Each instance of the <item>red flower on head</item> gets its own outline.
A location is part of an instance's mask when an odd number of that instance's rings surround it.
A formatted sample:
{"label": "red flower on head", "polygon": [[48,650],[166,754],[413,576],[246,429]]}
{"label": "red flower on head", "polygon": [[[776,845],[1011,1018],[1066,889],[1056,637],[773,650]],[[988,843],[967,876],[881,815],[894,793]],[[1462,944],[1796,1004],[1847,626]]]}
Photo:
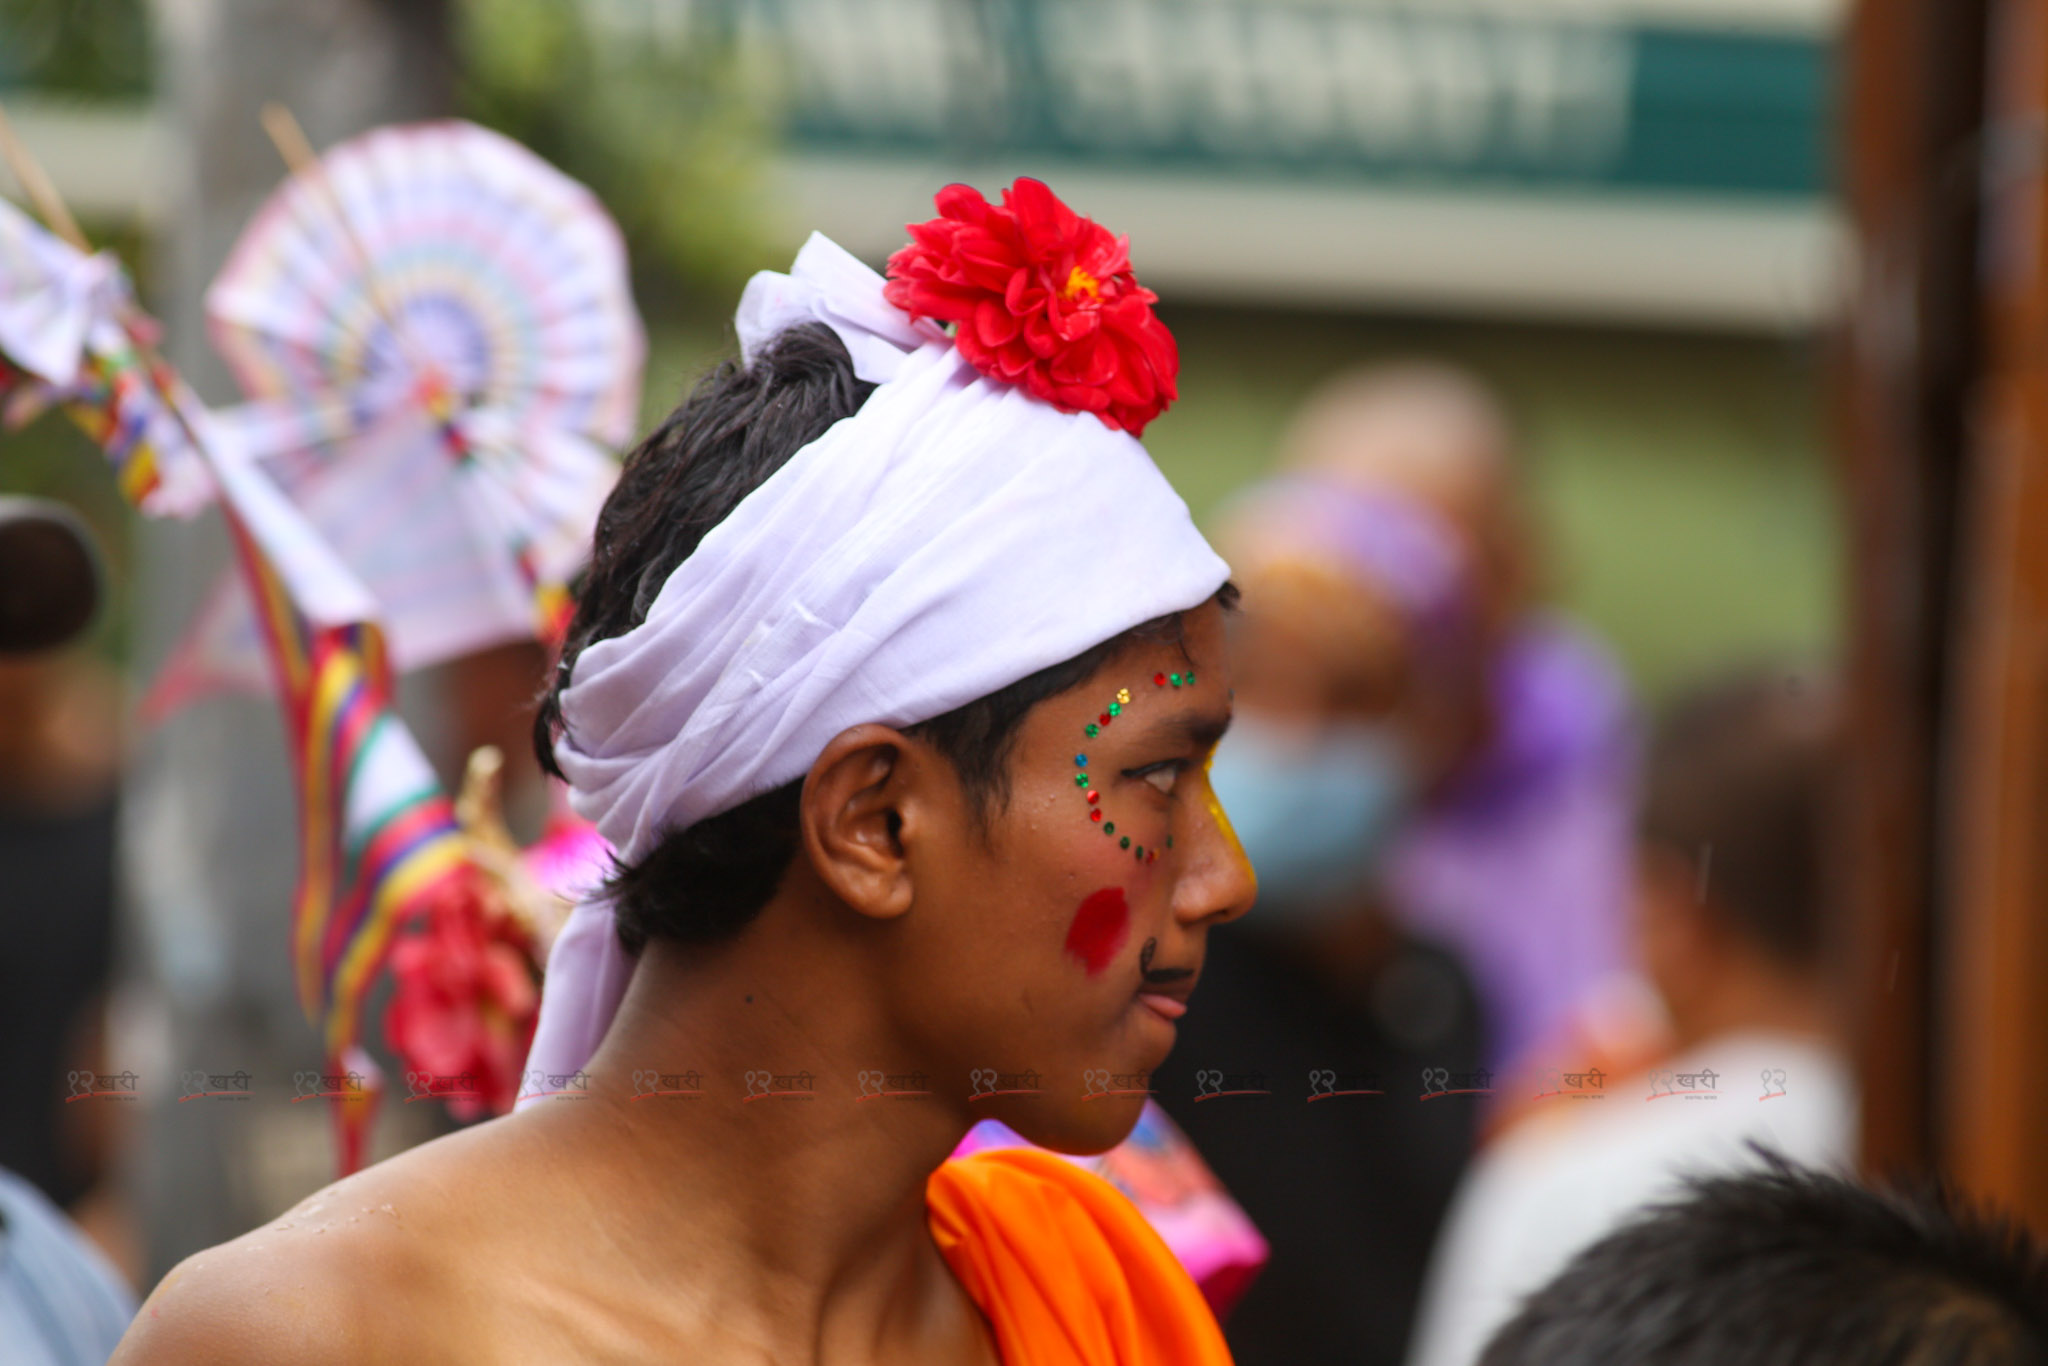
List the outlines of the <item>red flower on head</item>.
{"label": "red flower on head", "polygon": [[950,185],[935,197],[941,217],[909,227],[914,241],[890,257],[885,297],[911,315],[956,325],[956,346],[982,374],[1016,384],[1067,412],[1094,412],[1109,426],[1136,435],[1177,396],[1178,352],[1172,335],[1151,311],[1157,296],[1136,283],[1128,257],[1128,241],[1070,210],[1040,181],[1021,177],[994,206],[970,186]]}

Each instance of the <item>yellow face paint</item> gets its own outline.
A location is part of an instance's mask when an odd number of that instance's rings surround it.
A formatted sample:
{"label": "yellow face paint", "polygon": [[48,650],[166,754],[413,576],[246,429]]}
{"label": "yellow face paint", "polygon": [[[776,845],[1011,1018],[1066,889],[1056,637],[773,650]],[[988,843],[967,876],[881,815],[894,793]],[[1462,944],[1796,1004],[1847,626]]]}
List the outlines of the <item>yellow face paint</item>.
{"label": "yellow face paint", "polygon": [[1203,764],[1203,772],[1207,809],[1223,835],[1230,855],[1237,860],[1250,880],[1255,894],[1257,886],[1257,872],[1245,853],[1226,812],[1209,781],[1209,773],[1214,757],[1213,751]]}

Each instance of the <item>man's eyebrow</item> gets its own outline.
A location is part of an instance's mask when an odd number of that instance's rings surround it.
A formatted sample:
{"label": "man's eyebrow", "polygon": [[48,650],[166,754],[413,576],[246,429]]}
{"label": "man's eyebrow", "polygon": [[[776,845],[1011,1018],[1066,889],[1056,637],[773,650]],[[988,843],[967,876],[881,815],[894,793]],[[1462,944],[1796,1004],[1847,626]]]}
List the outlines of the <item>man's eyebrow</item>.
{"label": "man's eyebrow", "polygon": [[1219,715],[1213,712],[1185,710],[1148,719],[1144,729],[1147,736],[1165,738],[1179,736],[1191,749],[1202,750],[1213,748],[1228,730],[1233,719],[1229,713]]}

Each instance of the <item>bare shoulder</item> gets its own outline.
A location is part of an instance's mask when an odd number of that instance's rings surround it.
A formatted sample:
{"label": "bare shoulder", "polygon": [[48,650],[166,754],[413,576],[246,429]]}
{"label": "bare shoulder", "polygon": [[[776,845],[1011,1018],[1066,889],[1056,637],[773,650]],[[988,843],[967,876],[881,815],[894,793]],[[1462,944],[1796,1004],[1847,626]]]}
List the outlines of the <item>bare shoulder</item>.
{"label": "bare shoulder", "polygon": [[225,1244],[193,1254],[167,1274],[144,1303],[111,1361],[122,1366],[168,1366],[270,1362],[293,1366],[321,1366],[366,1357],[360,1335],[375,1316],[365,1313],[379,1298],[374,1276],[350,1239],[327,1240],[268,1225]]}
{"label": "bare shoulder", "polygon": [[303,1366],[393,1358],[421,1359],[422,1337],[458,1331],[469,1312],[488,1313],[490,1305],[475,1303],[474,1253],[492,1232],[475,1218],[469,1183],[455,1178],[464,1168],[465,1135],[454,1134],[326,1187],[281,1216],[238,1238],[195,1254],[171,1270],[148,1297],[112,1360],[113,1366],[235,1366],[256,1362]]}

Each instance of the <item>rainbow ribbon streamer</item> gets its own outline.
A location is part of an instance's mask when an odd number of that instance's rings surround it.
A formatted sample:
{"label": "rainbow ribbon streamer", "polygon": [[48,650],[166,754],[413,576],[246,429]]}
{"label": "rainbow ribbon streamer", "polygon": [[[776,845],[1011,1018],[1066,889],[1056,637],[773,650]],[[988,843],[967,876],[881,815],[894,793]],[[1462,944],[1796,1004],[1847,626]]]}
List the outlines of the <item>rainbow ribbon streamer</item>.
{"label": "rainbow ribbon streamer", "polygon": [[[470,856],[449,801],[394,707],[391,669],[369,597],[279,490],[253,465],[232,457],[213,460],[224,512],[278,684],[299,795],[300,880],[294,897],[292,941],[296,990],[309,1019],[321,1029],[330,1066],[362,1070],[360,1009],[410,908],[463,866]],[[360,1166],[369,1106],[338,1104],[344,1172]]]}
{"label": "rainbow ribbon streamer", "polygon": [[174,422],[160,394],[176,392],[178,401],[189,406],[193,400],[174,375],[152,375],[129,343],[123,342],[109,348],[88,350],[82,358],[77,386],[66,394],[63,406],[70,417],[105,452],[114,467],[118,488],[131,504],[142,508],[162,486],[160,448],[163,430]]}
{"label": "rainbow ribbon streamer", "polygon": [[339,1058],[359,1037],[361,1000],[383,963],[405,908],[461,863],[466,855],[451,805],[393,712],[391,676],[378,627],[368,622],[316,628],[298,609],[287,586],[240,520],[231,515],[238,555],[281,686],[289,745],[299,788],[302,874],[295,896],[292,943],[297,991],[310,1020],[322,1023],[329,1054]]}

